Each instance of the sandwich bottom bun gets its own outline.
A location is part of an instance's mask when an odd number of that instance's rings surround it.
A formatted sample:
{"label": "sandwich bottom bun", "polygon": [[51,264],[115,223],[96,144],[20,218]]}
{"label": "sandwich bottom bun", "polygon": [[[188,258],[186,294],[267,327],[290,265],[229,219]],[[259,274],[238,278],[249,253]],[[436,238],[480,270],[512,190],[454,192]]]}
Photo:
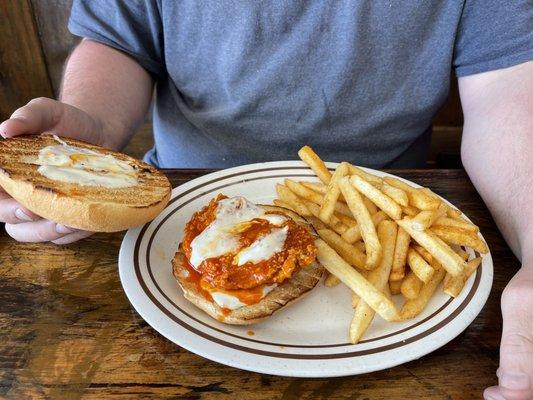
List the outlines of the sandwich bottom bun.
{"label": "sandwich bottom bun", "polygon": [[[246,325],[258,322],[270,316],[279,310],[300,298],[315,287],[323,275],[324,267],[316,260],[308,266],[301,269],[289,279],[271,291],[257,303],[245,306],[226,312],[217,304],[203,297],[196,289],[196,284],[187,280],[189,272],[186,266],[187,260],[185,254],[179,249],[172,261],[173,273],[183,291],[185,298],[212,317],[224,323],[236,325]],[[270,211],[281,212],[290,217],[298,223],[303,225],[315,236],[313,229],[302,217],[291,211],[281,207],[265,205],[260,206]]]}
{"label": "sandwich bottom bun", "polygon": [[[60,142],[51,135],[44,134],[40,135],[25,135],[0,141],[0,184],[6,192],[21,204],[39,216],[70,227],[95,232],[111,232],[125,230],[147,222],[155,218],[166,205],[170,197],[171,186],[168,180],[162,173],[152,166],[121,153],[70,138],[62,138]],[[111,156],[120,161],[125,162],[136,170],[138,183],[133,186],[118,188],[84,185],[49,179],[39,172],[37,162],[40,150],[48,146],[58,145],[63,142],[69,145]]]}

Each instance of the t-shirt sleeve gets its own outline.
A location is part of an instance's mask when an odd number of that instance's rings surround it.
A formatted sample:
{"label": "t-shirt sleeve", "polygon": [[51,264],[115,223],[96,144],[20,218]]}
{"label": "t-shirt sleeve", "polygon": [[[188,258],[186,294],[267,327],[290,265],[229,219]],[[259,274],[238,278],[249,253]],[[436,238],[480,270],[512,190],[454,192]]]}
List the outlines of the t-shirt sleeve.
{"label": "t-shirt sleeve", "polygon": [[533,8],[530,0],[503,1],[499,0],[465,0],[464,6],[456,38],[454,53],[454,65],[455,73],[459,77],[513,66],[533,59]]}
{"label": "t-shirt sleeve", "polygon": [[157,78],[162,79],[167,73],[165,69],[161,17],[155,0],[74,0],[71,11],[68,27],[71,33],[78,36],[92,39],[119,50],[129,55],[137,61],[140,65]]}

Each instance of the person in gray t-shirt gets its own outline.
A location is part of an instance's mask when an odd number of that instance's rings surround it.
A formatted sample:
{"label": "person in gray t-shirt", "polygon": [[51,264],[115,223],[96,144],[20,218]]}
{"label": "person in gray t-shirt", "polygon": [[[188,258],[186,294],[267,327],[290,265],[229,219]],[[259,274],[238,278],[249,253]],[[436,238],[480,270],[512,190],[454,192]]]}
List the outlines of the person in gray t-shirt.
{"label": "person in gray t-shirt", "polygon": [[[155,144],[144,159],[159,167],[203,167],[220,168],[255,162],[292,159],[301,145],[309,144],[328,161],[344,160],[371,167],[421,167],[426,163],[432,118],[448,96],[451,72],[458,76],[465,121],[462,146],[463,164],[523,267],[505,290],[502,300],[504,322],[498,387],[486,389],[486,397],[501,395],[513,399],[533,397],[533,207],[531,203],[533,167],[533,5],[527,0],[503,2],[498,0],[387,1],[383,0],[339,1],[328,0],[253,2],[190,0],[74,0],[69,26],[72,33],[84,38],[74,51],[66,65],[60,100],[36,99],[15,112],[11,118],[0,125],[0,134],[5,137],[45,131],[78,138],[120,150],[145,118],[153,98],[153,120]],[[39,218],[0,192],[0,221],[8,222],[5,229],[17,240],[68,243],[89,235]]]}

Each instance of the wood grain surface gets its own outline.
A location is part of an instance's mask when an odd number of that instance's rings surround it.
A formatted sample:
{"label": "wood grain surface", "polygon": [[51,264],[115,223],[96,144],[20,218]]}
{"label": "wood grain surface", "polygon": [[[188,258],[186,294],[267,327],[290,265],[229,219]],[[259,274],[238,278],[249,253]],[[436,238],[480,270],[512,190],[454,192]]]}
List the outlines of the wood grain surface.
{"label": "wood grain surface", "polygon": [[63,70],[63,66],[67,58],[71,51],[80,39],[70,33],[67,26],[71,8],[72,0],[31,0],[34,16],[37,26],[50,81],[56,98],[59,94]]}
{"label": "wood grain surface", "polygon": [[[501,323],[499,300],[503,289],[520,265],[506,245],[482,201],[463,171],[455,170],[421,171],[391,171],[397,174],[429,187],[458,206],[479,225],[489,244],[494,259],[495,273],[493,289],[484,309],[467,330],[442,348],[418,360],[390,369],[360,376],[322,379],[301,379],[270,376],[238,370],[203,359],[166,340],[142,320],[128,303],[120,284],[117,267],[117,257],[123,234],[99,234],[81,242],[66,246],[15,243],[2,232],[0,236],[0,397],[10,399],[105,399],[160,398],[191,399],[479,399],[484,387],[495,384]],[[206,172],[204,171],[169,171],[168,175],[175,186]]]}
{"label": "wood grain surface", "polygon": [[0,0],[0,120],[9,117],[13,111],[25,104],[33,98],[42,96],[53,97],[53,92],[49,80],[37,28],[33,17],[32,8],[29,0]]}

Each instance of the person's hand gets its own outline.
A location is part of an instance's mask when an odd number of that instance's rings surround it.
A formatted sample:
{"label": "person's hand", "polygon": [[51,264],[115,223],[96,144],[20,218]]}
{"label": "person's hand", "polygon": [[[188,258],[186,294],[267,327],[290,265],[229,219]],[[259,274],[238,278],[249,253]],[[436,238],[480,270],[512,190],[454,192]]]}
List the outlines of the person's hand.
{"label": "person's hand", "polygon": [[5,230],[14,239],[21,242],[51,242],[57,244],[66,244],[71,243],[91,235],[92,233],[75,229],[41,218],[22,206],[12,198],[0,187],[0,222],[5,222]]}
{"label": "person's hand", "polygon": [[[16,110],[9,119],[0,124],[0,135],[5,138],[13,137],[24,134],[36,134],[44,132],[82,140],[96,144],[104,145],[104,140],[102,124],[88,114],[77,108],[48,98],[38,98],[31,101],[26,105]],[[16,240],[23,242],[52,242],[58,244],[67,244],[89,236],[91,232],[81,231],[41,218],[22,206],[12,198],[0,187],[0,222],[6,222],[5,228],[7,233]]]}
{"label": "person's hand", "polygon": [[499,381],[499,386],[487,388],[484,393],[485,399],[506,400],[533,400],[533,253],[528,259],[524,258],[524,262],[520,271],[514,276],[505,289],[502,296],[503,329],[500,350],[500,364],[497,374]]}

